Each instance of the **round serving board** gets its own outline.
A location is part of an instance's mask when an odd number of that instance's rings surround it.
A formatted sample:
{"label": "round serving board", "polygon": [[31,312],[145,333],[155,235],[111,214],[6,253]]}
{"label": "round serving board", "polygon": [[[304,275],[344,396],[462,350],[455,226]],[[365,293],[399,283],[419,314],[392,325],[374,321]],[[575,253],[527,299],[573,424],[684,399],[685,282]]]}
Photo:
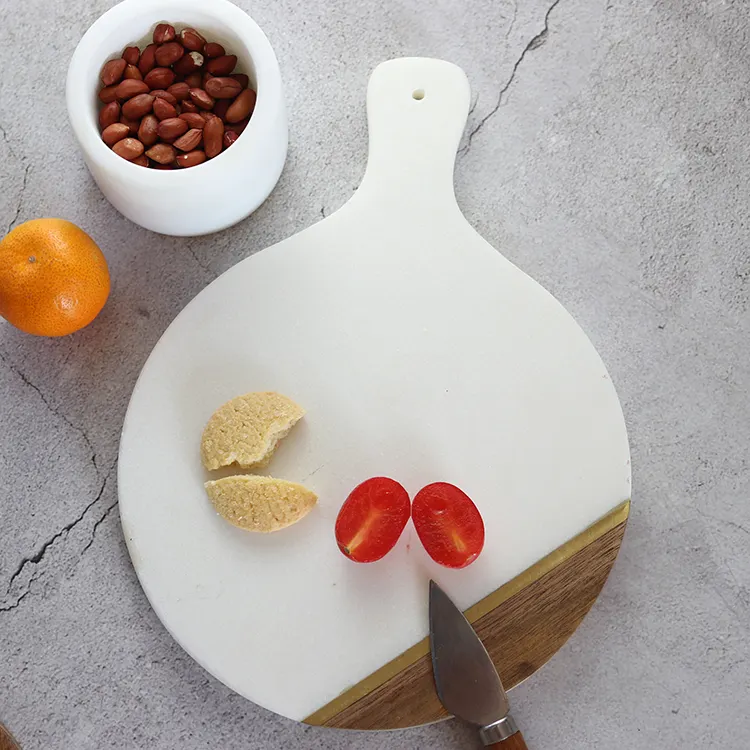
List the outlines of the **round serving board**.
{"label": "round serving board", "polygon": [[[463,71],[447,62],[404,58],[381,64],[372,75],[367,93],[371,151],[363,184],[346,206],[318,224],[236,265],[199,294],[173,322],[152,352],[136,385],[123,428],[119,467],[120,510],[125,537],[141,584],[160,619],[179,643],[213,675],[250,700],[293,719],[334,726],[380,728],[418,724],[440,718],[426,654],[428,580],[434,577],[470,614],[509,687],[535,671],[566,640],[596,598],[618,551],[628,510],[630,467],[627,436],[616,392],[591,342],[557,300],[485,242],[466,222],[455,203],[452,181],[454,158],[469,108],[469,86]],[[202,428],[213,411],[230,397],[253,390],[276,390],[298,401],[309,413],[282,444],[267,473],[306,484],[320,496],[317,508],[299,524],[270,536],[242,532],[217,517],[205,495],[199,449]],[[410,524],[394,551],[377,564],[357,565],[342,557],[333,539],[333,526],[339,507],[353,486],[373,475],[393,476],[413,494],[430,481],[449,481],[467,491],[482,512],[487,532],[486,548],[475,563],[463,571],[444,570],[428,559]]]}

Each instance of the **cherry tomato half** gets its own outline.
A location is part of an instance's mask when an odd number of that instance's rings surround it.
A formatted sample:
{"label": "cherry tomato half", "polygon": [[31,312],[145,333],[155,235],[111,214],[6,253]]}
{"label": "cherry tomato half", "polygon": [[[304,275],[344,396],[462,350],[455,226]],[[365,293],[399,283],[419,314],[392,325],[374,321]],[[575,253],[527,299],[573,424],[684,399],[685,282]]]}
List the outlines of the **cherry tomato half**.
{"label": "cherry tomato half", "polygon": [[425,486],[415,497],[412,508],[413,522],[421,542],[432,559],[441,565],[452,568],[463,568],[469,565],[478,557],[484,546],[485,533],[483,520],[473,501],[461,490],[453,485],[441,482]]}
{"label": "cherry tomato half", "polygon": [[353,490],[344,503],[338,515],[335,526],[335,534],[338,545],[343,554],[354,561],[364,563],[377,561],[387,554],[396,544],[409,519],[411,510],[410,500],[407,492],[397,481],[384,477],[376,477],[364,481]]}

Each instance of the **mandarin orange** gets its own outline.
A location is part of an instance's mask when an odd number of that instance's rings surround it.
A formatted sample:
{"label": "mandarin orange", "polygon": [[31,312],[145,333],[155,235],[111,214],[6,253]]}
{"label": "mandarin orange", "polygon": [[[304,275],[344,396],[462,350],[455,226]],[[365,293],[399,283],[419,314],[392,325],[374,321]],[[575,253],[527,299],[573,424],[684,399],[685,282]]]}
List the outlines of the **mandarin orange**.
{"label": "mandarin orange", "polygon": [[74,332],[89,324],[99,314],[107,299],[110,288],[110,278],[106,259],[97,245],[88,234],[71,222],[56,218],[42,218],[25,222],[14,229],[0,242],[0,315],[13,325],[27,333],[43,336],[63,336]]}

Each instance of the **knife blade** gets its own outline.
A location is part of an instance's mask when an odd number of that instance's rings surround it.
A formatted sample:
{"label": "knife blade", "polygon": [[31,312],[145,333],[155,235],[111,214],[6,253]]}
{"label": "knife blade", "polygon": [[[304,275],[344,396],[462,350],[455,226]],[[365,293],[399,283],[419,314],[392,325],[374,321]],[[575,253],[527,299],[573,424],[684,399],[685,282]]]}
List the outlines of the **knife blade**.
{"label": "knife blade", "polygon": [[509,711],[509,703],[499,676],[490,656],[471,625],[460,610],[436,582],[430,580],[429,595],[429,618],[431,654],[435,683],[439,699],[449,713],[479,728],[480,737],[486,747],[501,747],[505,750],[527,750],[527,746]]}

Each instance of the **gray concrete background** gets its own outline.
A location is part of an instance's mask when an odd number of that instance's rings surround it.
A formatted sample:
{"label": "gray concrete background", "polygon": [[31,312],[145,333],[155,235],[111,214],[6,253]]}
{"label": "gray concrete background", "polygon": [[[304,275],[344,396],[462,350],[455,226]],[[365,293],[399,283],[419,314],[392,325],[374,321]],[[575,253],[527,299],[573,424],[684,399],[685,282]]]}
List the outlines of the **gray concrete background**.
{"label": "gray concrete background", "polygon": [[430,746],[436,750],[475,746],[470,731],[453,723],[394,734],[364,735],[311,729],[277,718],[237,697],[205,673],[175,645],[152,613],[130,567],[119,524],[114,473],[120,427],[134,381],[154,343],[179,310],[212,279],[240,259],[315,222],[347,201],[362,176],[366,152],[364,95],[368,74],[380,60],[401,55],[443,56],[465,68],[476,101],[456,168],[457,197],[468,218],[493,245],[554,293],[592,336],[620,392],[633,445],[634,505],[625,545],[602,597],[577,633],[543,670],[511,694],[531,750],[546,748],[737,748],[750,748],[750,467],[750,256],[748,106],[750,67],[748,5],[740,0],[633,2],[626,0],[404,0],[356,1],[237,0],[264,28],[278,53],[289,97],[291,144],[287,167],[275,192],[252,218],[219,235],[187,241],[156,236],[129,223],[104,200],[83,166],[66,120],[63,91],[67,61],[84,30],[112,3],[108,0],[0,0],[0,230],[44,214],[69,218],[92,234],[107,256],[113,276],[112,298],[92,327],[62,340],[36,339],[0,323],[0,715],[28,750],[131,748],[393,748]]}

